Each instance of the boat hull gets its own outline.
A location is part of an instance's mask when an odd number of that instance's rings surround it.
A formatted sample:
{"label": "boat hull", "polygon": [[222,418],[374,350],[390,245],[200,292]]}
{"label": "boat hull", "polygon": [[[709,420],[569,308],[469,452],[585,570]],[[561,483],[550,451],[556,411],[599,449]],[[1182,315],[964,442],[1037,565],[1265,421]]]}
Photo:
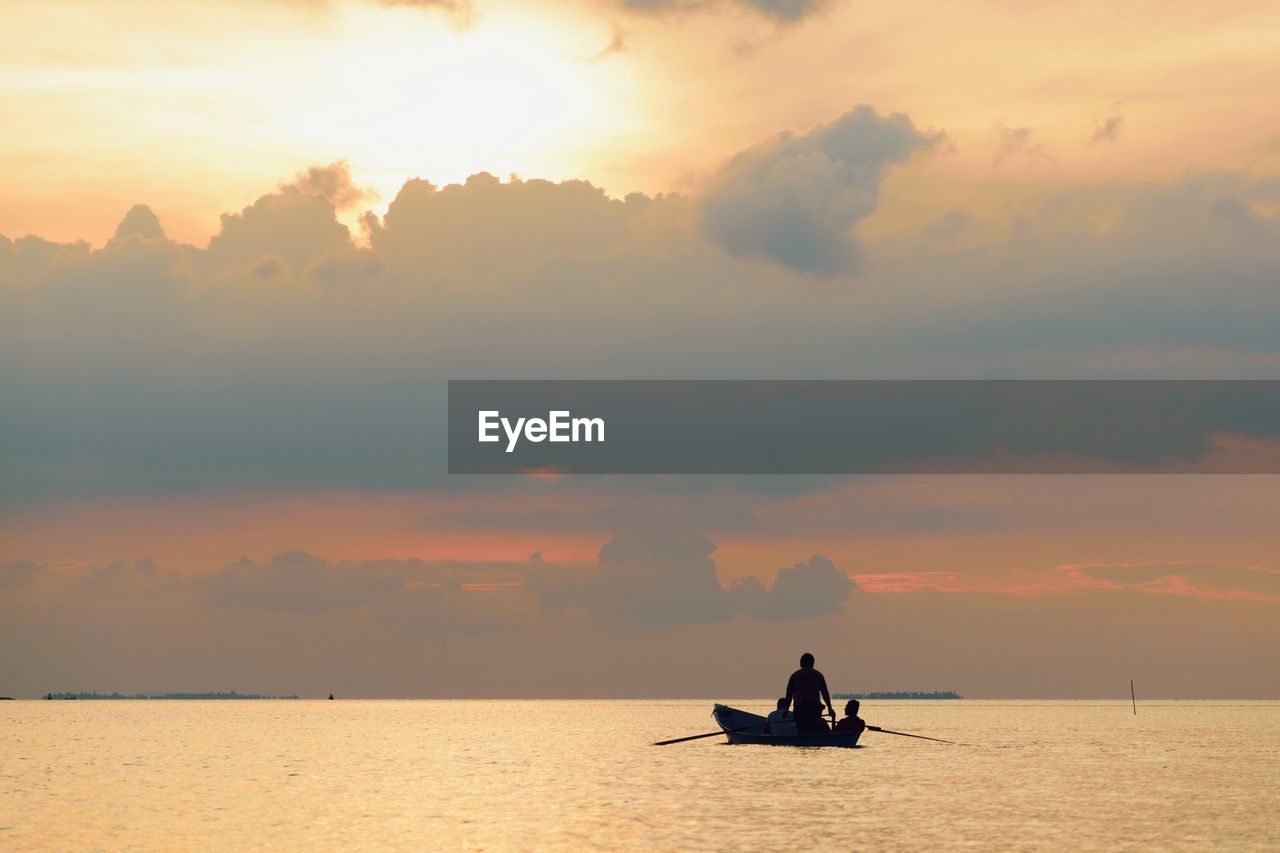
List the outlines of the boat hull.
{"label": "boat hull", "polygon": [[772,735],[763,733],[763,727],[766,721],[764,717],[717,703],[713,711],[713,716],[724,731],[729,744],[769,745],[773,746],[857,748],[861,732],[834,732],[812,735]]}

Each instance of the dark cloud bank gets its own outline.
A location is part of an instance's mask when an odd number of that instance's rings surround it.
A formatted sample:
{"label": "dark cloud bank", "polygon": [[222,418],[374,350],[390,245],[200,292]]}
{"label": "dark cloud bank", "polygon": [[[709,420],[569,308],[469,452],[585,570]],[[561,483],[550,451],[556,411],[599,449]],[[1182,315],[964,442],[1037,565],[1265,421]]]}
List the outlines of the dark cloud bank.
{"label": "dark cloud bank", "polygon": [[1280,218],[1273,213],[1277,183],[1234,173],[1197,174],[1168,184],[1106,185],[1062,192],[1001,224],[960,210],[866,246],[857,225],[874,214],[887,174],[930,150],[938,139],[906,118],[860,107],[808,133],[778,136],[733,158],[714,176],[702,198],[632,195],[616,200],[584,181],[499,180],[485,173],[443,188],[420,179],[407,181],[383,215],[365,214],[362,235],[351,235],[334,208],[364,197],[341,165],[312,169],[238,212],[228,214],[205,249],[173,242],[146,206],[132,208],[105,247],[0,237],[0,378],[8,404],[0,415],[0,499],[12,503],[73,494],[229,487],[419,488],[443,472],[443,381],[454,378],[672,378],[1265,377],[1280,366],[1275,330],[1280,323]]}
{"label": "dark cloud bank", "polygon": [[[33,236],[0,239],[0,500],[17,511],[47,499],[215,489],[473,489],[472,481],[443,479],[444,381],[451,377],[537,378],[1272,377],[1280,366],[1280,223],[1277,182],[1239,173],[1193,174],[1169,183],[1079,187],[990,222],[964,209],[872,243],[859,237],[857,225],[874,215],[887,176],[936,144],[909,119],[860,108],[809,132],[773,138],[725,163],[701,198],[632,195],[616,200],[586,182],[502,181],[482,173],[457,186],[409,180],[382,216],[367,213],[354,237],[336,214],[363,197],[341,166],[314,169],[225,218],[206,248],[175,243],[145,205],[130,209],[107,245],[58,244]],[[720,583],[708,541],[697,533],[627,531],[613,538],[594,565],[337,563],[300,553],[238,564],[198,581],[142,561],[87,572],[13,561],[0,568],[0,632],[10,679],[35,693],[50,689],[256,688],[282,693],[296,685],[375,695],[693,695],[772,692],[759,673],[794,666],[797,619],[810,622],[821,659],[846,658],[870,637],[898,648],[891,667],[863,657],[857,688],[971,686],[1013,684],[1013,695],[1100,695],[1096,683],[1125,683],[1133,657],[1172,662],[1157,678],[1183,696],[1238,692],[1238,671],[1273,672],[1273,604],[1178,594],[1169,569],[1089,568],[1095,588],[1045,598],[861,595],[840,568],[817,556],[780,572],[773,582]],[[1239,668],[1194,683],[1176,662],[1189,654],[1231,656]],[[662,684],[632,682],[656,657],[666,661]],[[1274,696],[1274,676],[1249,688]],[[1192,581],[1212,591],[1211,577],[1198,569]],[[463,662],[450,639],[469,637]],[[1246,577],[1269,590],[1272,576]]]}

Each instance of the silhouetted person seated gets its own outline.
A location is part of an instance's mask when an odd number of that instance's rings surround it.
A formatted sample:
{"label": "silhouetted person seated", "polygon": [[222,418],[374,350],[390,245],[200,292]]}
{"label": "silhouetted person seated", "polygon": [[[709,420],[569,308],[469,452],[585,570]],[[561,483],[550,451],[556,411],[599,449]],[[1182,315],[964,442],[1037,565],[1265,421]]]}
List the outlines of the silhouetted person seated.
{"label": "silhouetted person seated", "polygon": [[777,703],[777,708],[768,715],[762,733],[781,736],[797,734],[796,724],[787,709],[788,702],[786,698],[780,698]]}
{"label": "silhouetted person seated", "polygon": [[858,716],[860,705],[859,701],[855,699],[850,699],[845,706],[845,717],[835,724],[834,731],[842,733],[859,733],[866,729],[866,723]]}
{"label": "silhouetted person seated", "polygon": [[822,706],[824,702],[833,720],[835,716],[825,678],[821,672],[814,669],[815,658],[811,653],[804,653],[800,660],[800,669],[793,673],[788,682],[785,700],[792,707],[798,733],[802,735],[823,733],[830,731],[822,717]]}

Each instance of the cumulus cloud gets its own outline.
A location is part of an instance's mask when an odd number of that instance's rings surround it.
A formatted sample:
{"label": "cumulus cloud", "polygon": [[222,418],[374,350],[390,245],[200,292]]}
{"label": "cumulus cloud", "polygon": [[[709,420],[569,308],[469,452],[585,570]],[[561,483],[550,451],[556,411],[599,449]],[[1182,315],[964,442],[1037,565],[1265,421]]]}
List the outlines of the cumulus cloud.
{"label": "cumulus cloud", "polygon": [[576,577],[536,577],[530,585],[545,610],[555,613],[574,606],[594,619],[625,625],[656,625],[677,622],[707,622],[730,618],[734,609],[717,578],[715,565],[710,556],[716,547],[709,539],[688,528],[659,529],[656,525],[616,533],[601,550],[595,567],[581,571]]}
{"label": "cumulus cloud", "polygon": [[295,176],[293,181],[282,186],[282,189],[292,188],[304,193],[320,197],[339,210],[352,207],[362,202],[377,199],[377,192],[370,188],[362,188],[356,185],[350,173],[350,168],[348,162],[339,160],[324,166],[312,166]]}
{"label": "cumulus cloud", "polygon": [[679,523],[650,524],[616,533],[601,550],[596,565],[571,575],[535,576],[530,585],[545,610],[557,613],[574,607],[596,620],[625,625],[652,625],[725,621],[738,614],[769,621],[787,621],[837,612],[857,584],[826,559],[816,555],[808,562],[782,569],[769,588],[753,577],[726,587],[719,581],[715,562],[710,558],[716,547],[710,539]]}
{"label": "cumulus cloud", "polygon": [[371,245],[381,258],[399,270],[452,269],[462,264],[468,272],[483,271],[518,258],[529,259],[567,253],[592,254],[607,251],[627,235],[630,225],[653,201],[637,194],[622,200],[610,199],[604,191],[584,181],[502,180],[481,172],[460,183],[441,188],[421,179],[407,180],[381,219],[373,215],[365,218]]}
{"label": "cumulus cloud", "polygon": [[149,240],[164,240],[166,236],[158,218],[146,204],[137,204],[132,207],[117,227],[111,242],[115,243],[131,236]]}
{"label": "cumulus cloud", "polygon": [[255,262],[264,256],[276,255],[287,259],[299,269],[327,253],[351,247],[349,230],[336,219],[335,206],[329,199],[309,190],[305,191],[296,185],[285,185],[280,191],[263,196],[237,214],[222,214],[220,233],[212,237],[207,251],[210,259],[221,264],[243,264]]}
{"label": "cumulus cloud", "polygon": [[857,588],[857,584],[830,561],[819,555],[813,555],[807,563],[796,563],[793,567],[780,569],[772,585],[767,588],[753,577],[732,585],[730,592],[740,611],[754,618],[772,621],[785,621],[839,612],[843,607],[844,600]]}
{"label": "cumulus cloud", "polygon": [[63,261],[87,256],[90,251],[89,245],[83,242],[68,244],[61,244],[31,235],[12,240],[0,234],[0,282],[11,285],[25,285],[45,280],[56,260]]}
{"label": "cumulus cloud", "polygon": [[880,184],[886,170],[933,146],[940,137],[920,132],[905,114],[879,116],[872,107],[863,105],[803,135],[787,133],[732,158],[713,179],[701,201],[702,233],[736,256],[768,258],[797,270],[825,274],[857,270],[862,250],[852,228],[877,209]]}

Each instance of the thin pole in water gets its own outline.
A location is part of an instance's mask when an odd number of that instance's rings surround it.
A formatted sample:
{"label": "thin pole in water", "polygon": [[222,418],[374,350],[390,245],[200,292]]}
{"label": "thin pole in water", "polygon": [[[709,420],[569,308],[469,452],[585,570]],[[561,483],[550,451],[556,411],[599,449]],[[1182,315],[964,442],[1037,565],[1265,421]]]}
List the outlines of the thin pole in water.
{"label": "thin pole in water", "polygon": [[1136,717],[1136,695],[1134,691],[1134,683],[1132,678],[1130,682],[1131,690],[1131,698],[1133,705],[1133,713]]}

